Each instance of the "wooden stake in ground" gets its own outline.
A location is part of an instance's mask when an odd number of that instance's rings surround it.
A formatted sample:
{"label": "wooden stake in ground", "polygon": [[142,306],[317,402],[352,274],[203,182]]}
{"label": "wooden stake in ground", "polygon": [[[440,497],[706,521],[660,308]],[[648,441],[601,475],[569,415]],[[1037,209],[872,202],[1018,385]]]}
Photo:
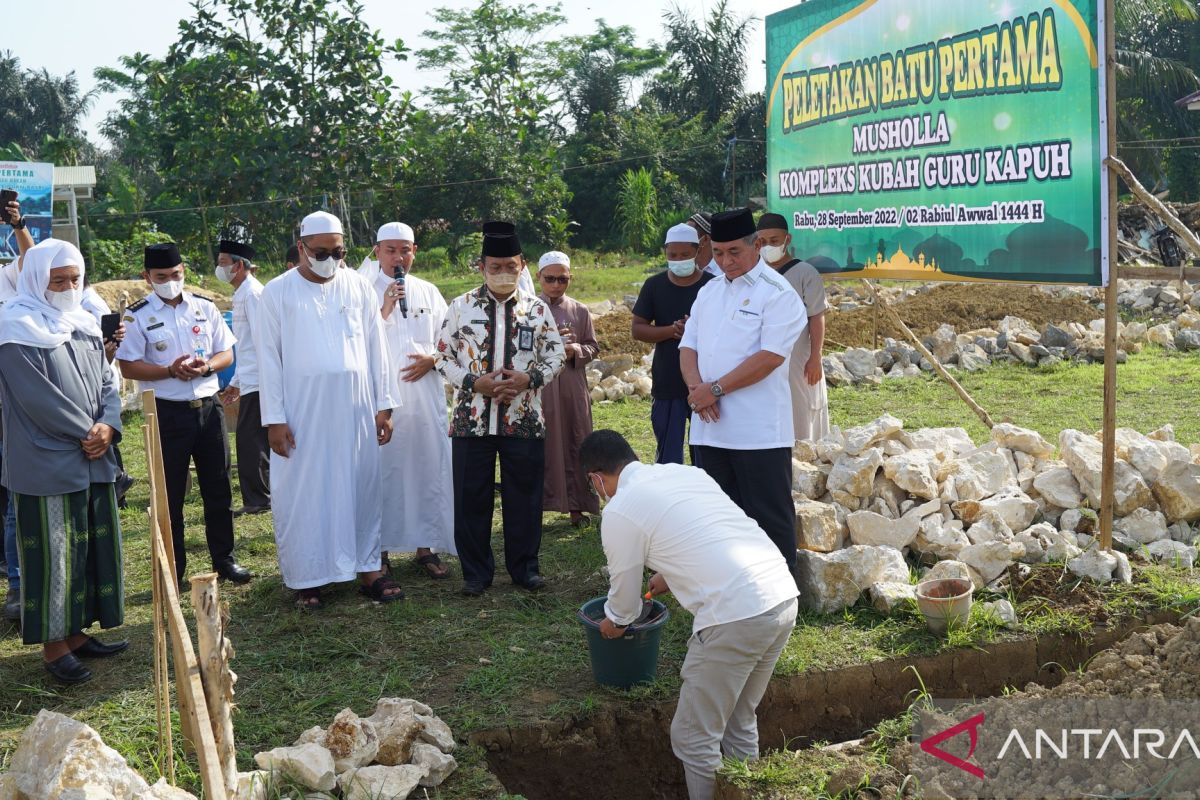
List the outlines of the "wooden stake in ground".
{"label": "wooden stake in ground", "polygon": [[[1117,374],[1116,363],[1118,314],[1117,316],[1118,282],[1116,265],[1117,253],[1117,227],[1118,223],[1117,182],[1110,173],[1107,183],[1107,196],[1103,199],[1108,209],[1108,230],[1103,232],[1106,237],[1108,275],[1105,290],[1105,319],[1104,342],[1105,346],[1101,492],[1100,525],[1100,547],[1106,551],[1111,550],[1114,506],[1116,403]],[[1105,0],[1105,59],[1103,67],[1106,84],[1106,95],[1102,112],[1107,129],[1108,164],[1121,163],[1115,159],[1116,146],[1116,97],[1114,0]],[[1126,168],[1132,183],[1136,182]]]}
{"label": "wooden stake in ground", "polygon": [[936,373],[953,388],[956,393],[990,430],[995,424],[988,413],[984,410],[941,364],[904,322],[899,315],[883,298],[877,291],[872,283],[864,279],[863,282],[872,293],[875,305],[889,315],[893,322],[912,342],[925,359],[931,363]]}
{"label": "wooden stake in ground", "polygon": [[[159,548],[152,548],[152,606],[154,639],[153,668],[156,720],[158,726],[159,770],[171,785],[176,784],[172,726],[170,712],[170,682],[167,664],[167,644],[164,623],[165,607],[160,589],[162,578],[163,566],[158,557]],[[149,509],[151,533],[155,536],[160,529],[156,503],[151,502]],[[151,452],[153,439],[149,426],[143,425],[145,453]]]}
{"label": "wooden stake in ground", "polygon": [[[1163,220],[1166,225],[1179,237],[1196,258],[1200,258],[1200,238],[1190,229],[1163,203],[1146,189],[1122,160],[1115,156],[1115,145],[1104,163],[1123,180],[1138,199]],[[1116,182],[1112,181],[1112,195],[1116,196]],[[1116,221],[1113,216],[1114,239]]]}
{"label": "wooden stake in ground", "polygon": [[[155,397],[153,390],[147,390],[142,393],[143,417],[150,434],[150,444],[146,451],[147,471],[152,482],[151,493],[151,505],[156,510],[160,524],[158,530],[165,532],[164,549],[169,557],[164,565],[169,575],[177,584],[179,576],[175,575],[174,545],[170,525],[170,514],[165,485],[165,469],[163,465],[160,435]],[[153,482],[155,478],[159,479],[158,490],[154,491]]]}
{"label": "wooden stake in ground", "polygon": [[238,781],[232,712],[232,708],[236,676],[229,667],[229,661],[234,655],[232,644],[224,635],[224,621],[219,600],[217,572],[191,577],[191,593],[197,631],[200,668],[206,702],[213,725],[213,732],[227,792],[231,796],[236,792]]}

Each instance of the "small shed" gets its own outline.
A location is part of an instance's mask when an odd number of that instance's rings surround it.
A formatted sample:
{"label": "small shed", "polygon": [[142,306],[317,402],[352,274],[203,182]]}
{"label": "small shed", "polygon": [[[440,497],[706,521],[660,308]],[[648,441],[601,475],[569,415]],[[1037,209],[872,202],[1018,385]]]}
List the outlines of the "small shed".
{"label": "small shed", "polygon": [[93,198],[96,181],[96,171],[94,166],[54,166],[53,195],[55,208],[59,208],[59,203],[64,204],[67,212],[65,218],[55,215],[52,221],[53,236],[58,239],[69,241],[79,246],[78,205],[80,201],[88,201]]}

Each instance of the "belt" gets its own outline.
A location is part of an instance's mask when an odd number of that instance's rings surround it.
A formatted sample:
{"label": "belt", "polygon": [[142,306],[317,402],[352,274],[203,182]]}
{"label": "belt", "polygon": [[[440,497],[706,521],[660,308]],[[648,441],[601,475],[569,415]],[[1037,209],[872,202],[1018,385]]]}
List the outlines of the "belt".
{"label": "belt", "polygon": [[184,401],[169,400],[160,398],[156,398],[156,403],[178,408],[200,409],[215,402],[216,395],[206,398],[196,399]]}

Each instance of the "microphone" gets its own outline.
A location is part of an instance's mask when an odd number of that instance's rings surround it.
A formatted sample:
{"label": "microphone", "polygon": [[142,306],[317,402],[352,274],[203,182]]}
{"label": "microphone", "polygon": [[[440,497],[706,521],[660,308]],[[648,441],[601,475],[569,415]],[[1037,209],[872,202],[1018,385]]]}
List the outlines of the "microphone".
{"label": "microphone", "polygon": [[[394,279],[399,288],[403,290],[405,287],[405,273],[402,266],[396,266],[395,278]],[[407,319],[408,305],[406,296],[401,296],[398,304],[403,318]]]}

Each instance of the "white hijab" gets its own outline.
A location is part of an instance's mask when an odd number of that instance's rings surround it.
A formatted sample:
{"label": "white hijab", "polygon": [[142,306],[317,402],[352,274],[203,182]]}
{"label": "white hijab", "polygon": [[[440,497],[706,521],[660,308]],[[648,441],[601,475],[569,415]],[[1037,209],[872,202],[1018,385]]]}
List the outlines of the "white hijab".
{"label": "white hijab", "polygon": [[54,349],[69,341],[74,331],[78,330],[100,338],[101,332],[94,316],[81,307],[69,312],[60,311],[46,301],[45,294],[50,284],[50,269],[67,266],[78,266],[83,280],[84,260],[78,249],[70,243],[50,238],[33,247],[24,254],[22,269],[17,281],[17,294],[0,308],[0,344],[10,343],[46,349]]}

